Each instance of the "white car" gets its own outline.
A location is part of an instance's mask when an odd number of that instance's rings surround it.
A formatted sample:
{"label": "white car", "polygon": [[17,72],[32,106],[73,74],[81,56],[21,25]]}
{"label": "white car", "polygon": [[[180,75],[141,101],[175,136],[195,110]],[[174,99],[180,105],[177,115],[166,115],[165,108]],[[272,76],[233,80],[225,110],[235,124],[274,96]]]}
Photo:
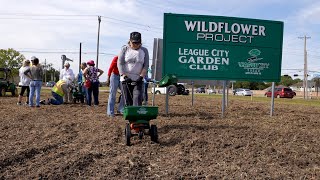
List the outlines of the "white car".
{"label": "white car", "polygon": [[238,89],[240,90],[236,91],[235,95],[248,96],[252,96],[253,92],[249,89]]}
{"label": "white car", "polygon": [[209,88],[208,90],[207,88],[207,94],[216,94],[217,93],[215,89],[213,89]]}

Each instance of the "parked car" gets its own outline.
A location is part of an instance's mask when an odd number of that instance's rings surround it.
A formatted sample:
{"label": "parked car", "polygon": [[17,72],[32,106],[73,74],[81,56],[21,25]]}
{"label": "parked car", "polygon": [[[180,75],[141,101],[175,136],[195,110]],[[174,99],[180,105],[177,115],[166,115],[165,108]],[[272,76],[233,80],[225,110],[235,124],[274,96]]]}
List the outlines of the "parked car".
{"label": "parked car", "polygon": [[235,95],[248,96],[252,96],[253,92],[249,89],[238,89],[240,90],[236,91]]}
{"label": "parked car", "polygon": [[54,81],[50,81],[46,83],[46,87],[52,87],[56,84],[55,83]]}
{"label": "parked car", "polygon": [[[285,87],[281,87],[277,88],[277,86],[274,91],[274,97],[279,98],[294,98],[292,97],[296,96],[296,94],[291,88]],[[266,98],[267,97],[271,97],[272,95],[272,89],[271,89],[269,90],[265,93]]]}
{"label": "parked car", "polygon": [[205,87],[200,87],[196,89],[196,93],[205,93]]}
{"label": "parked car", "polygon": [[238,88],[233,90],[233,95],[235,95],[237,94],[235,93],[239,91],[242,90],[242,88]]}
{"label": "parked car", "polygon": [[217,93],[215,89],[213,89],[209,88],[208,90],[207,88],[207,94],[216,94]]}
{"label": "parked car", "polygon": [[151,91],[152,95],[155,91],[155,94],[166,94],[167,90],[168,87],[169,94],[170,96],[181,95],[189,95],[189,90],[181,83],[176,84],[178,85],[171,85],[167,87],[157,87],[153,88],[152,86]]}

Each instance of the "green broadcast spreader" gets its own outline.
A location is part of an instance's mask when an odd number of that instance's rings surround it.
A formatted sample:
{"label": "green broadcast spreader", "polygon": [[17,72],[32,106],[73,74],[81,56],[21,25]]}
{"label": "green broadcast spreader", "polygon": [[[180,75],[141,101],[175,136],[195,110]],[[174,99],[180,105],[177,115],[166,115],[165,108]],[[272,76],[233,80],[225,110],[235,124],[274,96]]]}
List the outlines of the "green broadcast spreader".
{"label": "green broadcast spreader", "polygon": [[[158,114],[158,107],[154,106],[125,106],[124,108],[123,115],[124,119],[129,121],[130,122],[126,123],[125,132],[125,139],[126,145],[130,146],[130,140],[132,136],[138,136],[140,140],[146,133],[146,135],[150,135],[151,139],[151,141],[156,142],[158,142],[158,135],[157,126],[155,125],[150,125],[150,121],[157,118]],[[173,85],[171,84],[177,83],[177,79],[175,75],[170,74],[165,76],[159,81],[159,86],[165,87],[166,86]]]}
{"label": "green broadcast spreader", "polygon": [[[130,146],[130,138],[135,135],[139,135],[138,136],[141,140],[144,135],[145,134],[150,135],[151,139],[151,141],[156,142],[158,142],[158,137],[157,126],[155,125],[150,125],[150,120],[155,119],[157,118],[158,112],[158,107],[150,106],[125,106],[124,109],[123,115],[124,119],[129,121],[130,122],[126,124],[125,131],[125,139],[126,145]],[[148,129],[148,131],[145,130]]]}

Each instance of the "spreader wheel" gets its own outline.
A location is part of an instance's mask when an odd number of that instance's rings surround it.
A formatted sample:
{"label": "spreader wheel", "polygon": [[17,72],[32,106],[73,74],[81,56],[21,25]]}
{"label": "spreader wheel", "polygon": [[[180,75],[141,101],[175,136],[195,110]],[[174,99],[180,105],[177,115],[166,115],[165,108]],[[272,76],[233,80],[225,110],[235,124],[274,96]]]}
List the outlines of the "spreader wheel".
{"label": "spreader wheel", "polygon": [[130,124],[128,123],[127,122],[125,129],[125,142],[127,146],[130,146],[130,142],[131,134]]}
{"label": "spreader wheel", "polygon": [[143,131],[140,130],[138,134],[139,139],[141,140],[142,139],[144,134]]}
{"label": "spreader wheel", "polygon": [[158,142],[158,137],[157,126],[155,125],[151,125],[150,130],[151,141],[156,142]]}

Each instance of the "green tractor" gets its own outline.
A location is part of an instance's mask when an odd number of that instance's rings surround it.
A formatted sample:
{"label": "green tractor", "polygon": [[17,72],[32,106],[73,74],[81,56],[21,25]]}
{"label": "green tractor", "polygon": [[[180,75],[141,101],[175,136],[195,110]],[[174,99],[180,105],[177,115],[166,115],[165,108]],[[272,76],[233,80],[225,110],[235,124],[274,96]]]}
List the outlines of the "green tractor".
{"label": "green tractor", "polygon": [[0,96],[5,96],[6,94],[6,92],[11,92],[11,95],[14,96],[18,96],[18,91],[16,85],[13,81],[13,77],[11,71],[11,69],[7,68],[0,68]]}

